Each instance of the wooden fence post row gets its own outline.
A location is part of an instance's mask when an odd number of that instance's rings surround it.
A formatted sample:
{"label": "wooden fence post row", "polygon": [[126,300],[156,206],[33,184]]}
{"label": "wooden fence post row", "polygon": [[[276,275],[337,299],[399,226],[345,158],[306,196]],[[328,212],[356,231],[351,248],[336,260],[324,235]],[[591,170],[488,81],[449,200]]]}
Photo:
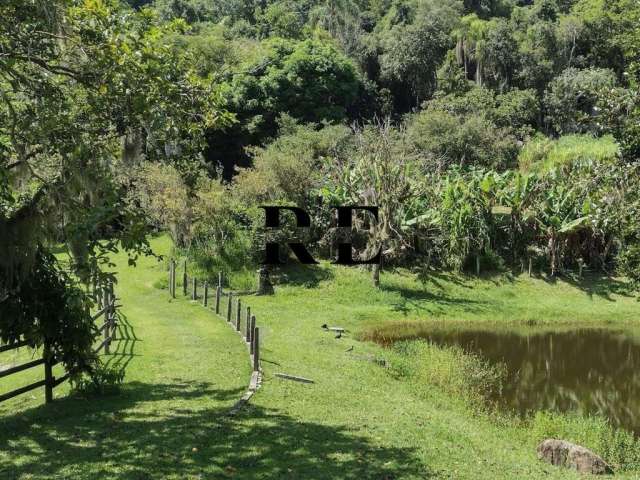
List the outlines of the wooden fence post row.
{"label": "wooden fence post row", "polygon": [[[42,365],[44,366],[44,379],[15,389],[5,393],[0,394],[0,403],[40,387],[45,387],[45,403],[52,403],[54,388],[70,378],[70,371],[58,378],[53,375],[53,368],[58,362],[55,358],[49,340],[45,339],[41,358],[34,360],[0,371],[1,378]],[[111,342],[116,338],[116,310],[115,305],[116,299],[112,282],[100,286],[96,285],[94,296],[100,308],[98,312],[91,317],[91,321],[96,321],[103,316],[104,322],[98,330],[104,335],[101,344],[93,352],[97,353],[103,349],[105,354],[109,354]],[[0,353],[31,345],[29,341],[23,340],[7,345],[0,345]]]}
{"label": "wooden fence post row", "polygon": [[[246,322],[244,334],[245,339],[249,346],[249,349],[252,360],[252,367],[254,371],[259,371],[260,365],[260,331],[256,324],[256,316],[252,315],[250,307],[246,305]],[[226,318],[227,322],[233,325],[236,331],[242,333],[242,302],[240,298],[237,298],[235,308],[235,325],[232,324],[233,306],[233,293],[229,291],[228,296]],[[215,307],[215,313],[220,315],[221,311],[221,298],[223,291],[223,272],[218,272],[218,284],[216,288]],[[169,271],[169,288],[171,296],[175,299],[176,279],[176,261],[171,259]],[[182,288],[184,297],[188,295],[188,284],[187,263],[185,260],[184,265]],[[105,353],[109,353],[109,344],[111,339],[109,336],[109,329],[113,324],[111,321],[105,329]],[[203,306],[208,307],[208,282],[204,281],[203,294]],[[192,300],[197,300],[197,279],[192,277],[192,289],[191,296]],[[109,294],[105,292],[105,305],[110,305],[111,298],[109,298]]]}

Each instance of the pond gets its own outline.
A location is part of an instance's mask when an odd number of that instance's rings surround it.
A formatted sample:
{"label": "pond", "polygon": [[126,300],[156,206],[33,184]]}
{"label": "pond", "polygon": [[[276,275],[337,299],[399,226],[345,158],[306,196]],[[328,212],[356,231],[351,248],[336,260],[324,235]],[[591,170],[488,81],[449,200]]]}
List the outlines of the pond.
{"label": "pond", "polygon": [[495,399],[500,405],[524,414],[532,411],[544,409],[559,411],[575,410],[584,413],[597,413],[608,417],[613,425],[627,429],[640,435],[640,346],[629,333],[604,329],[581,329],[572,331],[538,332],[524,335],[516,333],[474,330],[433,331],[423,335],[437,345],[456,345],[469,352],[477,353],[492,363],[503,362],[506,366],[508,377],[500,397]]}

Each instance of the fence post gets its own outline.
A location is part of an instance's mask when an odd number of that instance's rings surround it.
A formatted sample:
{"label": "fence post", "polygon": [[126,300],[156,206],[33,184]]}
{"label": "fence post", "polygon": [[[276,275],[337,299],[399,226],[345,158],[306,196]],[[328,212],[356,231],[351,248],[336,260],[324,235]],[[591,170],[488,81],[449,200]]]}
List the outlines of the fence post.
{"label": "fence post", "polygon": [[250,334],[250,330],[249,332],[250,327],[251,319],[250,307],[248,305],[246,308],[246,315],[245,336],[245,340],[249,342]]}
{"label": "fence post", "polygon": [[109,347],[111,342],[116,339],[116,315],[115,306],[116,298],[114,293],[113,284],[110,284],[110,293],[112,304],[110,311],[111,314],[110,319],[110,326]]}
{"label": "fence post", "polygon": [[529,257],[528,272],[528,276],[531,277],[532,275],[532,259],[533,258]]}
{"label": "fence post", "polygon": [[53,388],[54,378],[52,372],[51,352],[50,347],[48,341],[45,341],[43,353],[44,364],[45,374],[45,403],[51,403],[53,400]]}
{"label": "fence post", "polygon": [[195,277],[192,280],[192,300],[197,300],[197,281]]}
{"label": "fence post", "polygon": [[203,302],[203,306],[206,307],[207,307],[208,303],[208,283],[206,280],[204,283]]}
{"label": "fence post", "polygon": [[218,275],[218,286],[222,291],[223,285],[223,274],[221,270]]}
{"label": "fence post", "polygon": [[215,309],[215,313],[219,315],[220,313],[220,308],[221,290],[219,285],[216,289],[216,296]]}
{"label": "fence post", "polygon": [[240,333],[241,325],[241,300],[239,297],[237,301],[236,312],[236,331]]}
{"label": "fence post", "polygon": [[254,350],[254,346],[253,342],[255,325],[256,321],[255,315],[251,315],[251,319],[249,331],[249,338],[246,340],[249,342],[250,354],[253,354]]}
{"label": "fence post", "polygon": [[171,294],[172,298],[176,299],[176,264],[175,260],[171,260],[171,272],[172,270],[171,277]]}
{"label": "fence post", "polygon": [[172,261],[170,261],[168,271],[169,278],[168,279],[168,287],[170,295],[172,294],[172,288],[171,290],[173,272],[173,268]]}
{"label": "fence post", "polygon": [[259,327],[255,327],[253,334],[253,371],[259,371],[260,359],[259,335]]}
{"label": "fence post", "polygon": [[232,306],[232,294],[233,293],[229,292],[228,297],[227,317],[227,322],[231,322]]}
{"label": "fence post", "polygon": [[187,292],[188,286],[187,287],[188,282],[187,271],[187,262],[185,259],[184,263],[183,282],[183,295],[186,296],[187,296]]}
{"label": "fence post", "polygon": [[109,337],[112,334],[108,331],[111,329],[111,303],[113,300],[111,297],[111,290],[107,286],[107,299],[106,306],[104,312],[104,321],[106,325],[104,327],[104,351],[105,355],[109,355],[111,353]]}
{"label": "fence post", "polygon": [[108,339],[110,334],[110,321],[111,299],[110,290],[108,286],[105,286],[105,296],[104,319],[105,324],[104,329],[104,342],[105,340],[104,353],[106,354],[110,354],[110,348]]}

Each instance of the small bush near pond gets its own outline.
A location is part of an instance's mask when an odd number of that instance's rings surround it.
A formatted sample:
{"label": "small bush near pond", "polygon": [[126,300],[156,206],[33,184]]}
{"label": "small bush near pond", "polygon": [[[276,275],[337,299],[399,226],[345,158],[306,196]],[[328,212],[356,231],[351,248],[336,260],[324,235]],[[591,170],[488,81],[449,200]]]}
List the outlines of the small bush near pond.
{"label": "small bush near pond", "polygon": [[398,377],[410,381],[418,390],[425,391],[434,386],[440,387],[455,397],[462,398],[475,408],[484,409],[489,405],[491,399],[496,397],[501,391],[506,370],[501,366],[495,366],[476,355],[465,353],[460,347],[441,347],[424,340],[413,340],[395,343],[392,347],[391,372]]}
{"label": "small bush near pond", "polygon": [[532,439],[536,444],[546,438],[556,438],[566,440],[583,446],[590,449],[601,456],[616,470],[632,470],[640,467],[640,440],[634,438],[633,434],[625,430],[613,428],[605,418],[594,416],[583,416],[578,413],[557,413],[544,411],[536,413],[531,422],[530,434]]}
{"label": "small bush near pond", "polygon": [[83,374],[79,379],[74,382],[73,391],[83,396],[113,395],[119,393],[121,385],[124,379],[125,372],[122,368],[112,367],[101,365],[89,374]]}

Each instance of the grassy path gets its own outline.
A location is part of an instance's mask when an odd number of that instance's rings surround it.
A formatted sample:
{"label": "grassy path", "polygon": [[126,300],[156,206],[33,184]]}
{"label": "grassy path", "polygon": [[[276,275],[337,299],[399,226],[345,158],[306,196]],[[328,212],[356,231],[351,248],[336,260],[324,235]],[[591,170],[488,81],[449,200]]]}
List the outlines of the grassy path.
{"label": "grassy path", "polygon": [[[108,358],[111,364],[127,365],[124,389],[121,395],[88,400],[67,396],[68,386],[56,388],[56,397],[61,397],[49,406],[42,405],[43,392],[38,390],[3,404],[0,413],[0,479],[25,478],[197,478],[205,470],[222,472],[226,465],[212,466],[207,451],[209,444],[231,445],[223,433],[226,420],[221,417],[242,394],[248,382],[250,370],[245,347],[228,327],[198,305],[185,300],[170,301],[166,292],[153,287],[165,274],[164,265],[151,258],[142,259],[138,268],[127,267],[125,256],[115,258],[121,273],[117,292],[123,306],[122,334],[129,339],[117,341],[115,353]],[[162,240],[153,242],[158,253],[168,250],[168,242]],[[25,381],[17,375],[9,378],[17,385]],[[12,387],[3,379],[0,392]]]}

